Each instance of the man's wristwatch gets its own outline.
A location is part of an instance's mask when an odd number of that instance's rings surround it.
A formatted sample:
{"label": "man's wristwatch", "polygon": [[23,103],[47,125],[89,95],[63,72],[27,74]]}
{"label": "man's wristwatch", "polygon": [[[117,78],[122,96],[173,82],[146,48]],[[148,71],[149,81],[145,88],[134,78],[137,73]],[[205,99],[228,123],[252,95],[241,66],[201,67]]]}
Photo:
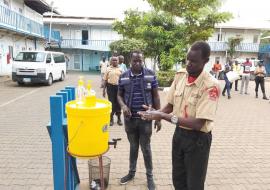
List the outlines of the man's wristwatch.
{"label": "man's wristwatch", "polygon": [[177,116],[175,115],[174,114],[171,118],[171,123],[176,124],[176,125],[179,124],[179,121]]}

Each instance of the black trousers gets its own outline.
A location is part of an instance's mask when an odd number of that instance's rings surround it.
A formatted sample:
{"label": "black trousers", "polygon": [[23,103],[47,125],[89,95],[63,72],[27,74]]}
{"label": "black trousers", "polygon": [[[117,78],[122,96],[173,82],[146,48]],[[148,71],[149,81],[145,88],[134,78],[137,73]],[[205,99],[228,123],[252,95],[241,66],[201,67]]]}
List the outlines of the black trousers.
{"label": "black trousers", "polygon": [[235,80],[235,90],[238,90],[238,80]]}
{"label": "black trousers", "polygon": [[140,145],[143,154],[144,162],[146,170],[146,174],[148,179],[152,179],[153,175],[152,172],[153,168],[152,163],[152,155],[150,141],[152,133],[152,122],[150,121],[145,121],[141,119],[132,118],[128,120],[125,119],[125,129],[130,145],[129,166],[129,172],[131,175],[135,175],[137,162],[139,146]]}
{"label": "black trousers", "polygon": [[107,93],[109,101],[112,103],[112,111],[111,116],[115,115],[113,114],[120,115],[121,115],[121,108],[118,102],[117,97],[118,89],[118,85],[113,85],[108,83],[107,86]]}
{"label": "black trousers", "polygon": [[[239,90],[238,89],[238,80],[235,80],[235,91]],[[232,89],[233,83],[231,83],[230,88],[231,89]]]}
{"label": "black trousers", "polygon": [[259,84],[261,87],[262,94],[263,93],[265,93],[265,86],[264,77],[262,77],[256,76],[255,79],[256,87],[255,88],[255,92],[258,92]]}
{"label": "black trousers", "polygon": [[212,137],[211,133],[205,133],[197,131],[191,131],[178,127],[177,126],[173,137],[172,148],[172,164],[173,184],[176,190],[204,190],[204,184],[206,176],[208,163],[209,154],[211,145]]}

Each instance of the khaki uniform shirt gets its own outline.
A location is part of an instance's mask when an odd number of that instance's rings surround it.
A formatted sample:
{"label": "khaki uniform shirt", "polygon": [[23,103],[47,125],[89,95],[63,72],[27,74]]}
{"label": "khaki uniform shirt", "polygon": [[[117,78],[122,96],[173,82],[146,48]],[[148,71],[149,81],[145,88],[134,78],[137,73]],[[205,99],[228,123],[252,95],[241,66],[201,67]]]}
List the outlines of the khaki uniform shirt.
{"label": "khaki uniform shirt", "polygon": [[115,67],[112,66],[108,67],[106,72],[104,76],[104,80],[108,82],[110,84],[114,85],[118,85],[119,79],[120,76],[122,72],[120,67]]}
{"label": "khaki uniform shirt", "polygon": [[[201,129],[201,131],[206,133],[210,132],[213,128],[213,123],[216,113],[220,92],[220,88],[217,80],[204,70],[199,76],[193,83],[189,84],[187,78],[188,80],[188,74],[185,72],[179,72],[177,73],[173,82],[169,90],[167,99],[169,103],[173,105],[173,114],[179,117],[185,118],[190,117],[196,118],[205,119],[206,121],[204,125]],[[191,128],[183,127],[180,122],[180,127],[190,130],[192,130]]]}

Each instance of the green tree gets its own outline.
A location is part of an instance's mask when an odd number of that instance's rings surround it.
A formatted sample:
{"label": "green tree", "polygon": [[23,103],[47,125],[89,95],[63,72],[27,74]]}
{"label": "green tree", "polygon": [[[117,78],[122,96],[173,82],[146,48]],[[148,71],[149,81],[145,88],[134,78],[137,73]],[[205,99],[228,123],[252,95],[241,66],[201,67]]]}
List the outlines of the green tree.
{"label": "green tree", "polygon": [[236,47],[240,44],[243,39],[240,37],[232,37],[230,38],[229,38],[227,43],[228,47],[228,50],[227,51],[229,56],[229,60],[232,60],[234,57],[236,53]]}
{"label": "green tree", "polygon": [[[125,18],[122,22],[120,21],[116,21],[113,26],[114,30],[123,35],[124,39],[134,38],[142,40],[145,44],[144,55],[148,57],[154,58],[155,62],[159,64],[161,60],[161,55],[163,52],[163,60],[165,60],[165,55],[170,56],[170,58],[174,58],[173,57],[177,51],[172,51],[175,53],[171,55],[171,51],[176,45],[181,43],[179,35],[182,33],[181,30],[174,17],[168,14],[161,12],[157,12],[153,11],[146,13],[140,12],[136,10],[130,10],[125,12]],[[169,67],[164,67],[170,69],[173,64]],[[178,56],[181,54],[177,54]]]}
{"label": "green tree", "polygon": [[183,34],[185,37],[183,40],[183,44],[187,45],[187,46],[198,40],[206,40],[212,35],[214,31],[214,27],[216,24],[225,22],[233,16],[227,12],[218,12],[218,8],[220,7],[220,0],[147,0],[155,9],[164,11],[173,15],[177,17],[181,18],[182,28]]}
{"label": "green tree", "polygon": [[132,39],[126,39],[120,40],[113,42],[109,45],[111,52],[117,52],[117,54],[122,55],[125,57],[125,62],[128,66],[130,59],[130,52],[134,51],[135,50],[139,50],[144,51],[145,47],[145,43],[141,40],[139,40],[131,38]]}
{"label": "green tree", "polygon": [[162,64],[161,61],[165,61],[162,69],[170,69],[173,65],[175,63],[179,62],[184,59],[189,46],[195,41],[200,40],[206,40],[213,34],[215,24],[221,23],[226,21],[231,17],[229,13],[219,13],[217,10],[219,0],[146,0],[156,9],[153,11],[145,13],[137,10],[130,10],[125,12],[125,17],[123,21],[116,21],[113,25],[113,29],[123,36],[124,39],[133,38],[138,39],[143,41],[145,45],[145,56],[153,58],[158,65]]}
{"label": "green tree", "polygon": [[[270,44],[270,38],[264,38],[266,39],[261,39],[260,42],[260,44],[265,45],[266,44]],[[270,31],[263,31],[261,37],[261,38],[268,37],[270,36]]]}

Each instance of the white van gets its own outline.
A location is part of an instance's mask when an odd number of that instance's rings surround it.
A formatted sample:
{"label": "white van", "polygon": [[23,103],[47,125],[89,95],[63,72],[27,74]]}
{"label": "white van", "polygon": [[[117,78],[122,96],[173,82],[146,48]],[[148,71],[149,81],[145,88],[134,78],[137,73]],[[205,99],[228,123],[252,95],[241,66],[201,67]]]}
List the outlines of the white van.
{"label": "white van", "polygon": [[21,51],[16,57],[13,62],[12,69],[12,80],[18,83],[18,85],[22,85],[25,83],[45,83],[48,85],[52,85],[53,81],[58,80],[64,81],[66,73],[66,63],[65,59],[64,54],[60,52],[40,51]]}

